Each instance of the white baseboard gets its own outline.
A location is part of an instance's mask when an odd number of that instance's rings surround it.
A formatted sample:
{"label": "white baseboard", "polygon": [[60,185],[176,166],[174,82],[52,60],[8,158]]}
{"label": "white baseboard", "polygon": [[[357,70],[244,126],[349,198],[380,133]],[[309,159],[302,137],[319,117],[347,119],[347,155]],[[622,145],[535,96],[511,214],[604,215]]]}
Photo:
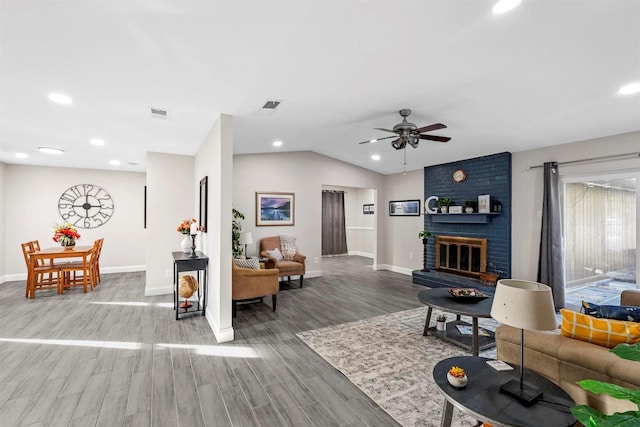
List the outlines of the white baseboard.
{"label": "white baseboard", "polygon": [[374,258],[374,254],[360,251],[348,251],[348,255],[351,255],[360,256],[373,259]]}
{"label": "white baseboard", "polygon": [[173,285],[162,285],[164,286],[155,287],[151,288],[145,287],[145,296],[155,296],[162,295],[173,294]]}
{"label": "white baseboard", "polygon": [[206,315],[205,317],[218,343],[228,342],[234,340],[234,331],[232,327],[223,329],[219,329],[214,320],[210,315]]}
{"label": "white baseboard", "polygon": [[[101,274],[119,273],[128,272],[146,271],[146,265],[133,265],[131,266],[109,267],[101,267]],[[26,281],[27,275],[26,271],[25,273],[9,274],[0,277],[0,284],[5,282],[16,281]],[[171,289],[170,293],[173,291]]]}
{"label": "white baseboard", "polygon": [[414,269],[410,269],[386,264],[378,264],[373,266],[373,270],[385,270],[394,272],[405,275],[411,276]]}

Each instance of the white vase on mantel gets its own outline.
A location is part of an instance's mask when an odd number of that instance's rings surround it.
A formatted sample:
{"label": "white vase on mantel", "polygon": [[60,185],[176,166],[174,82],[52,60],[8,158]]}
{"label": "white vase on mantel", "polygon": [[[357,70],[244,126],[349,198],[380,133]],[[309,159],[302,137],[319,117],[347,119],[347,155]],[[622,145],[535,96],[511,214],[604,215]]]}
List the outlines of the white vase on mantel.
{"label": "white vase on mantel", "polygon": [[181,246],[183,253],[190,253],[191,251],[192,242],[191,237],[189,234],[185,234],[183,239],[181,243]]}

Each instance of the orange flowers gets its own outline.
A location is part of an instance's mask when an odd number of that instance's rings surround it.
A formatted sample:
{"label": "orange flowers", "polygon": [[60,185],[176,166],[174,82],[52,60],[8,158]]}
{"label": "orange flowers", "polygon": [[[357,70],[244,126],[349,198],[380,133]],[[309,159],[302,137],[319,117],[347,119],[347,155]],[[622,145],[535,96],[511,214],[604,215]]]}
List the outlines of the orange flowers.
{"label": "orange flowers", "polygon": [[63,225],[56,225],[53,231],[54,231],[53,241],[61,243],[64,246],[71,246],[75,244],[75,240],[81,237],[76,228],[67,222]]}
{"label": "orange flowers", "polygon": [[449,374],[455,377],[459,378],[463,378],[465,375],[464,369],[459,367],[454,366],[449,370]]}
{"label": "orange flowers", "polygon": [[180,232],[182,234],[190,234],[192,224],[197,222],[195,218],[191,218],[193,219],[187,219],[183,220],[181,224],[178,226],[176,231]]}

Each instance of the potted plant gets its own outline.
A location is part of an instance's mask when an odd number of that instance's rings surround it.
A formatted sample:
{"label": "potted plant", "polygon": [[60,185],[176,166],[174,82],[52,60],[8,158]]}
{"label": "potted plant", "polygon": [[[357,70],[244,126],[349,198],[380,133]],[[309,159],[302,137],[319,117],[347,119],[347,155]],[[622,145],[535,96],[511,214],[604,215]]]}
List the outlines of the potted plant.
{"label": "potted plant", "polygon": [[436,330],[439,331],[444,331],[446,327],[446,322],[447,318],[446,315],[442,314],[439,314],[436,319]]}
{"label": "potted plant", "polygon": [[464,205],[465,207],[465,213],[469,214],[474,212],[476,206],[476,202],[472,200],[467,200],[469,201],[465,201]]}
{"label": "potted plant", "polygon": [[423,230],[418,233],[418,237],[423,240],[423,244],[425,244],[426,246],[428,238],[431,234],[428,230]]}
{"label": "potted plant", "polygon": [[245,216],[240,212],[233,207],[232,239],[232,249],[234,258],[240,257],[243,253],[243,247],[240,243],[240,239],[241,225],[240,220],[245,219]]}
{"label": "potted plant", "polygon": [[448,213],[448,209],[452,204],[453,203],[452,199],[447,197],[443,197],[438,199],[438,205],[440,208],[442,213]]}
{"label": "potted plant", "polygon": [[[625,387],[600,381],[592,380],[583,380],[576,382],[579,386],[586,390],[596,394],[604,393],[619,399],[625,399],[637,405],[638,411],[617,412],[610,415],[606,415],[587,405],[578,405],[571,408],[571,413],[577,418],[579,422],[588,427],[605,426],[633,426],[640,425],[640,389],[633,390]],[[630,345],[628,344],[619,344],[609,351],[624,359],[640,362],[640,343]]]}

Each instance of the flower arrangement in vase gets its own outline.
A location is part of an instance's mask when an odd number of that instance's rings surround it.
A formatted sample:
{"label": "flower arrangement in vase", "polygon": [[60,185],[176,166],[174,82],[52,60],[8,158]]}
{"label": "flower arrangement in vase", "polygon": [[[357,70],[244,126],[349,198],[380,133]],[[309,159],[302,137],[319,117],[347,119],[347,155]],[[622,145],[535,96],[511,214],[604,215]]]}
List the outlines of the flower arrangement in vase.
{"label": "flower arrangement in vase", "polygon": [[75,241],[81,237],[76,228],[72,224],[68,223],[61,225],[56,224],[53,231],[54,231],[53,241],[59,243],[64,247],[71,248],[75,245]]}
{"label": "flower arrangement in vase", "polygon": [[180,233],[184,235],[184,239],[181,243],[181,246],[183,253],[190,253],[192,244],[191,234],[197,234],[197,226],[194,224],[198,221],[194,218],[183,220],[176,230]]}
{"label": "flower arrangement in vase", "polygon": [[466,386],[468,379],[465,373],[463,368],[454,366],[447,372],[447,379],[450,384],[454,387],[458,388],[462,388]]}

